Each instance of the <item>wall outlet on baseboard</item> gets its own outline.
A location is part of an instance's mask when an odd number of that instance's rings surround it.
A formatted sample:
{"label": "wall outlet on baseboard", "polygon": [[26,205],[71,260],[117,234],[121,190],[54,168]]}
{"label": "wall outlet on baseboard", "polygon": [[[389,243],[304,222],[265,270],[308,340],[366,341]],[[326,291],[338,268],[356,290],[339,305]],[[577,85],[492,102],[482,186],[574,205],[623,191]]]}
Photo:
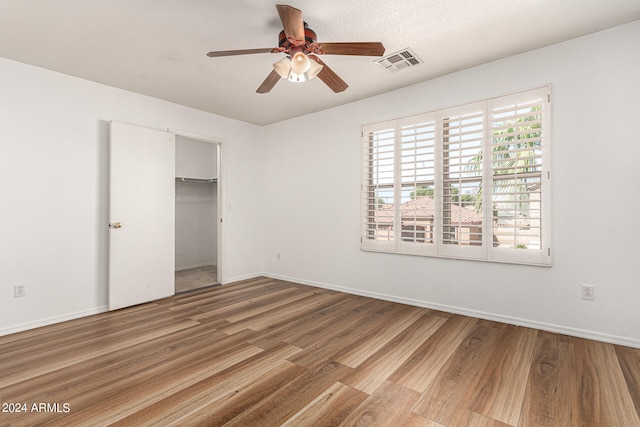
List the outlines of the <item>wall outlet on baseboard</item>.
{"label": "wall outlet on baseboard", "polygon": [[581,295],[583,300],[587,300],[594,301],[595,297],[595,287],[592,285],[583,284],[581,288]]}
{"label": "wall outlet on baseboard", "polygon": [[15,285],[14,286],[14,298],[25,297],[26,295],[26,286],[23,284],[17,284]]}

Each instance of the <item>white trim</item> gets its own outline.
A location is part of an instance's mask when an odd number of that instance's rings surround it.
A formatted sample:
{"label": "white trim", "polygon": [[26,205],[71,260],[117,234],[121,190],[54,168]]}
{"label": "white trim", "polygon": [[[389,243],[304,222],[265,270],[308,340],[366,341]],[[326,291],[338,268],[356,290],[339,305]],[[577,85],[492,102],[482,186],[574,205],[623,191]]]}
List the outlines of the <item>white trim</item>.
{"label": "white trim", "polygon": [[[288,276],[268,273],[255,273],[229,278],[228,282],[221,282],[222,285],[234,282],[264,277],[292,282],[371,298],[426,308],[488,320],[525,327],[587,339],[593,340],[640,349],[640,339],[636,339],[620,336],[525,319],[509,316],[505,316],[481,311],[465,309],[460,307],[445,305],[369,291],[335,285]],[[7,335],[80,318],[103,313],[108,311],[107,305],[91,309],[20,324],[0,329],[0,336]]]}
{"label": "white trim", "polygon": [[366,297],[431,309],[508,324],[525,327],[582,338],[640,349],[640,339],[631,338],[553,324],[515,317],[462,308],[461,307],[445,305],[424,301],[346,287],[281,275],[264,273],[263,276],[275,279],[287,281]]}
{"label": "white trim", "polygon": [[255,279],[263,276],[266,277],[270,277],[265,274],[259,273],[252,273],[254,274],[249,274],[232,277],[228,278],[226,282],[220,282],[221,285],[224,285],[232,283],[246,280]]}
{"label": "white trim", "polygon": [[25,331],[45,326],[56,324],[67,321],[103,313],[109,311],[108,306],[104,305],[96,308],[61,315],[15,325],[0,329],[0,336],[2,336]]}
{"label": "white trim", "polygon": [[190,132],[174,129],[168,128],[167,131],[181,137],[211,143],[216,143],[221,144],[227,141],[226,139],[221,137],[212,136]]}

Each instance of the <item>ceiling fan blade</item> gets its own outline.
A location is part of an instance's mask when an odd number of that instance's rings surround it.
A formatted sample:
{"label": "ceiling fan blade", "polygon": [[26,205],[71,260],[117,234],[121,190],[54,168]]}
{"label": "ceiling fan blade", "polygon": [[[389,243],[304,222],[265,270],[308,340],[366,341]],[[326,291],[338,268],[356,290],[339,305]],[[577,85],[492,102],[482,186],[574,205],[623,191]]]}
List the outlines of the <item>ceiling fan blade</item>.
{"label": "ceiling fan blade", "polygon": [[284,31],[286,36],[295,40],[305,41],[304,24],[301,10],[292,7],[287,5],[276,5],[277,10],[283,25]]}
{"label": "ceiling fan blade", "polygon": [[261,94],[270,92],[271,90],[275,85],[281,77],[280,76],[275,70],[272,70],[271,72],[259,87],[256,91],[256,92]]}
{"label": "ceiling fan blade", "polygon": [[338,42],[336,43],[317,43],[319,46],[319,50],[325,54],[344,55],[378,56],[384,55],[385,49],[381,42]]}
{"label": "ceiling fan blade", "polygon": [[230,56],[250,54],[266,53],[270,53],[275,50],[272,48],[261,48],[259,49],[248,49],[240,50],[218,51],[214,51],[207,53],[207,56],[212,57],[217,57]]}
{"label": "ceiling fan blade", "polygon": [[314,60],[324,67],[322,69],[318,74],[317,77],[321,79],[330,89],[337,93],[344,91],[348,88],[348,84],[343,80],[331,69],[321,60],[317,56],[313,55],[309,55],[309,59],[310,58]]}

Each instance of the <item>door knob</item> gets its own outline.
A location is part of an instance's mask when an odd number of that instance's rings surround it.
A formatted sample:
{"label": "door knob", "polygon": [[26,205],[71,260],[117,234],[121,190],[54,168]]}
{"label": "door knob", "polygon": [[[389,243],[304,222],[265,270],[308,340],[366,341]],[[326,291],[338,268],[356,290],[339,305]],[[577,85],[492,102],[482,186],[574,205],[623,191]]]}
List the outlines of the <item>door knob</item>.
{"label": "door knob", "polygon": [[115,228],[117,229],[122,227],[122,224],[120,222],[117,222],[110,224],[110,228]]}

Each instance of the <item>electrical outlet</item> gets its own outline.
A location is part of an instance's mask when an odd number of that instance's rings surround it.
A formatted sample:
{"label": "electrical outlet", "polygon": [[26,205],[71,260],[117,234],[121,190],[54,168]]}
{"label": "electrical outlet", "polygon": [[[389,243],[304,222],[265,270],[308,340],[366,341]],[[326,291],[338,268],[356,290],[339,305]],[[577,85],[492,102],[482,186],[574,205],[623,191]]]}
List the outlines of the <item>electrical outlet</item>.
{"label": "electrical outlet", "polygon": [[25,285],[23,284],[17,284],[19,285],[14,285],[14,297],[17,298],[21,297],[25,297],[26,295]]}
{"label": "electrical outlet", "polygon": [[589,285],[583,284],[581,290],[582,299],[584,300],[588,300],[593,301],[595,298],[595,287],[591,285]]}
{"label": "electrical outlet", "polygon": [[280,252],[277,252],[276,258],[278,259],[276,260],[280,260]]}

